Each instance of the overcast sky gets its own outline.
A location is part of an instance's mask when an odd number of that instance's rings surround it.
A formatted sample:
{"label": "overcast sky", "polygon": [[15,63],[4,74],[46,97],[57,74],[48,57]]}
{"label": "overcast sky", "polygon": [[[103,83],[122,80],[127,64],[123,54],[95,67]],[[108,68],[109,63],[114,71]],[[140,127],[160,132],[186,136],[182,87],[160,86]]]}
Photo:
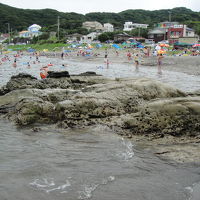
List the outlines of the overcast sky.
{"label": "overcast sky", "polygon": [[0,0],[0,3],[6,4],[15,7],[29,9],[38,9],[49,8],[64,12],[75,12],[84,14],[90,12],[118,12],[123,11],[129,9],[143,9],[150,10],[165,9],[177,7],[186,7],[191,9],[195,11],[200,11],[200,0]]}

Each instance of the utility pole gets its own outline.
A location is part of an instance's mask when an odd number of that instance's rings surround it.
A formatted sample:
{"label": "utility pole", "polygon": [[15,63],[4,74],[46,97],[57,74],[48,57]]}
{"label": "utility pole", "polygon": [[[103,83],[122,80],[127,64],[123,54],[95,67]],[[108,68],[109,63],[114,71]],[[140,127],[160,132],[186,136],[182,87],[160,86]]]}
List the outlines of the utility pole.
{"label": "utility pole", "polygon": [[138,37],[140,37],[140,26],[138,32]]}
{"label": "utility pole", "polygon": [[169,11],[168,14],[169,12],[169,22],[171,22],[171,13],[173,12]]}
{"label": "utility pole", "polygon": [[59,41],[59,37],[60,27],[60,16],[58,16],[57,21],[57,35]]}
{"label": "utility pole", "polygon": [[10,32],[10,23],[5,23],[8,25],[8,29],[9,41],[9,45],[11,41]]}

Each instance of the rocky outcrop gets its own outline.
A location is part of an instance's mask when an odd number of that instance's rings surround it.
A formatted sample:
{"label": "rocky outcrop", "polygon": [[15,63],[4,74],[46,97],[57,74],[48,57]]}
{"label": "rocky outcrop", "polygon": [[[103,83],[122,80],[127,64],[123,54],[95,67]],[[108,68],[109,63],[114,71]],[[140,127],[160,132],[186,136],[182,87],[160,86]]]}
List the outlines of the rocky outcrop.
{"label": "rocky outcrop", "polygon": [[134,134],[147,134],[158,133],[162,135],[166,134],[175,135],[177,136],[182,134],[195,135],[200,133],[200,97],[189,97],[181,98],[166,99],[158,100],[149,103],[144,106],[139,108],[139,112],[125,116],[121,118],[121,124],[122,128],[127,129]]}
{"label": "rocky outcrop", "polygon": [[[104,83],[109,81],[104,77],[99,76],[94,73],[92,74],[95,76],[91,76],[92,72],[85,72],[87,73],[82,76],[83,75],[72,75],[72,77],[69,76],[68,72],[52,72],[47,79],[42,80],[38,80],[38,79],[28,74],[21,73],[16,76],[12,76],[10,81],[4,86],[0,89],[0,96],[4,95],[12,91],[20,89],[26,89],[30,88],[37,89],[49,89],[47,88],[53,89],[57,88],[66,89],[66,88],[77,89],[82,88],[88,85],[91,85],[99,83]],[[89,76],[85,75],[89,74]]]}
{"label": "rocky outcrop", "polygon": [[0,113],[4,114],[19,125],[26,125],[36,123],[55,123],[65,128],[69,127],[86,126],[94,124],[105,124],[124,132],[128,132],[132,134],[153,134],[151,133],[178,135],[192,132],[196,134],[200,133],[200,97],[196,96],[190,97],[180,91],[169,86],[153,80],[145,78],[119,79],[114,80],[95,75],[90,74],[89,76],[83,75],[79,75],[61,78],[50,78],[43,80],[38,80],[33,77],[28,76],[24,78],[20,76],[14,77],[1,89],[0,104]]}
{"label": "rocky outcrop", "polygon": [[47,79],[48,78],[57,78],[70,77],[69,73],[68,72],[68,71],[57,72],[53,71],[48,71]]}

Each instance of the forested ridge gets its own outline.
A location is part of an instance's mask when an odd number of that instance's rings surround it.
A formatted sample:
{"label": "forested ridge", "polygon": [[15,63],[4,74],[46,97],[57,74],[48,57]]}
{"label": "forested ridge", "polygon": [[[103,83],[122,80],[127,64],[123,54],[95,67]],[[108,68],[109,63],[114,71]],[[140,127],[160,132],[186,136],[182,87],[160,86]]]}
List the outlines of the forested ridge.
{"label": "forested ridge", "polygon": [[45,31],[56,31],[57,27],[57,21],[58,15],[60,18],[60,28],[67,33],[80,32],[80,33],[86,31],[82,29],[82,23],[85,21],[97,21],[101,23],[106,23],[108,22],[114,24],[115,28],[122,29],[125,21],[131,21],[137,23],[142,23],[149,24],[151,29],[155,23],[164,21],[168,21],[169,17],[169,12],[171,12],[171,20],[186,24],[190,27],[195,29],[198,34],[200,34],[200,12],[196,12],[191,10],[184,7],[179,7],[171,9],[167,9],[157,10],[152,11],[139,9],[134,10],[132,9],[126,10],[118,13],[102,12],[97,12],[89,13],[84,15],[73,12],[66,13],[51,9],[44,9],[36,10],[15,8],[4,4],[0,4],[0,32],[5,33],[9,22],[12,31],[17,31],[26,30],[28,26],[29,26],[35,23],[40,25],[40,26],[44,27]]}

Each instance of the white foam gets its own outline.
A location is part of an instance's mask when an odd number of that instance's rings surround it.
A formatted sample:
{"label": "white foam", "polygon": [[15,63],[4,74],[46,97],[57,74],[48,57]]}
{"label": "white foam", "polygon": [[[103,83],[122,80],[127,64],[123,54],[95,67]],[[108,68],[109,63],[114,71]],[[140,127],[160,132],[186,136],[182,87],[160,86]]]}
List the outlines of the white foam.
{"label": "white foam", "polygon": [[118,157],[123,160],[126,161],[128,161],[134,157],[133,145],[131,141],[127,141],[122,138],[122,142],[121,145],[122,143],[122,148],[123,148],[122,152],[118,153],[117,152],[117,157]]}
{"label": "white foam", "polygon": [[[56,190],[60,191],[61,190],[60,194],[61,193],[67,193],[66,189],[65,191],[66,188],[71,186],[71,184],[68,179],[67,181],[66,179],[65,184],[59,185],[56,186],[56,184],[53,179],[45,179],[45,178],[41,180],[39,179],[34,180],[31,184],[30,182],[30,185],[39,189],[43,190],[47,193],[53,192],[54,191],[58,191]],[[53,187],[54,186],[56,187]]]}

